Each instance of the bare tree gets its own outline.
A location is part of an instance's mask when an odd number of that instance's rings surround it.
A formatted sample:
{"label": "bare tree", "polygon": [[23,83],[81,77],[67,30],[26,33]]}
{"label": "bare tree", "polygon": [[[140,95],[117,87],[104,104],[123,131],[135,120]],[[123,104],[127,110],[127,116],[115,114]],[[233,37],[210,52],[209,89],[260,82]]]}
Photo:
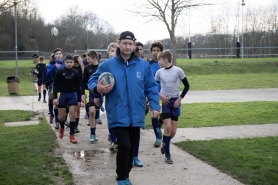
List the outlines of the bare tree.
{"label": "bare tree", "polygon": [[[173,60],[173,64],[176,65],[176,37],[175,33],[177,24],[179,20],[179,18],[182,12],[186,9],[193,7],[207,5],[211,5],[206,3],[204,3],[198,2],[200,3],[194,3],[193,0],[147,0],[147,3],[143,3],[138,10],[139,11],[130,11],[132,12],[139,15],[143,17],[149,17],[151,22],[153,20],[158,21],[162,21],[165,25],[170,36],[170,38],[172,46]],[[142,9],[146,9],[143,12]]]}
{"label": "bare tree", "polygon": [[0,2],[0,15],[5,12],[10,10],[10,8],[14,6],[14,3],[18,4],[22,4],[23,2],[24,6],[26,6],[30,4],[35,4],[34,1],[35,0],[2,0],[2,2]]}

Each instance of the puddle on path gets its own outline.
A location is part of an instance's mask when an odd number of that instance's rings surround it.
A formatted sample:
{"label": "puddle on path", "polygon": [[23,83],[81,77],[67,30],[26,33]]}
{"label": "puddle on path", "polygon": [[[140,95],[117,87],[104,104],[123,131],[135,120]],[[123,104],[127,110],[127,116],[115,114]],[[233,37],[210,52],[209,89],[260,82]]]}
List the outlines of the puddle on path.
{"label": "puddle on path", "polygon": [[70,165],[73,171],[73,173],[82,174],[94,174],[94,176],[100,176],[107,175],[107,172],[112,170],[112,172],[114,172],[115,166],[115,159],[116,155],[112,153],[111,153],[109,149],[95,149],[91,150],[71,151],[67,151],[64,153],[70,157],[66,159],[67,161]]}
{"label": "puddle on path", "polygon": [[95,150],[91,150],[75,151],[66,151],[68,152],[65,152],[69,154],[76,159],[81,160],[87,161],[91,161],[93,159],[104,159],[109,157],[110,155],[110,153],[109,149],[93,149]]}

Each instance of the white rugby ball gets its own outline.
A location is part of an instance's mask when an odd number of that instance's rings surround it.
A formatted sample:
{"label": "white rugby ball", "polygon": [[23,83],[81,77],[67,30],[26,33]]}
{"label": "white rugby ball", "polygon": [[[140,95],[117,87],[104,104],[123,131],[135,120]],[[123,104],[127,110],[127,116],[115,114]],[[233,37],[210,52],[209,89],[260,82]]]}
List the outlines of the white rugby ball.
{"label": "white rugby ball", "polygon": [[57,27],[53,26],[55,27],[52,27],[51,31],[51,35],[54,37],[57,37],[58,33],[58,31]]}
{"label": "white rugby ball", "polygon": [[106,85],[111,84],[113,88],[115,84],[115,79],[112,73],[108,72],[105,72],[101,74],[98,79],[98,84],[100,81],[102,85]]}

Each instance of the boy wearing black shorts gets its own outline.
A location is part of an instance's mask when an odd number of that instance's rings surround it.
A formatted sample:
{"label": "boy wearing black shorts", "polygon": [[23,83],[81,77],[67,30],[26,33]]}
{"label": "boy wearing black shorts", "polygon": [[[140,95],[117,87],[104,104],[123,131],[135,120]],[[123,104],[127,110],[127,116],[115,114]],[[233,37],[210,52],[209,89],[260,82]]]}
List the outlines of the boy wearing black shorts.
{"label": "boy wearing black shorts", "polygon": [[[161,148],[161,153],[165,155],[165,162],[169,164],[173,163],[170,152],[170,145],[171,139],[175,136],[177,128],[178,122],[178,118],[180,115],[180,107],[181,101],[189,90],[189,84],[187,79],[182,69],[172,64],[172,53],[169,51],[162,51],[158,56],[158,62],[161,68],[156,72],[155,77],[156,81],[160,81],[161,88],[160,93],[160,98],[162,102],[162,118],[164,125],[163,144]],[[184,89],[180,95],[180,82],[184,83]]]}
{"label": "boy wearing black shorts", "polygon": [[41,89],[42,87],[40,86],[43,86],[43,102],[46,103],[46,99],[45,101],[46,95],[46,88],[44,84],[43,83],[43,76],[46,66],[46,64],[44,62],[44,58],[45,57],[41,56],[39,58],[39,63],[37,64],[36,65],[34,72],[35,75],[37,75],[37,79],[38,91],[38,101],[42,100],[41,99]]}
{"label": "boy wearing black shorts", "polygon": [[74,63],[73,58],[70,54],[65,57],[65,67],[57,71],[57,72],[54,78],[53,87],[53,93],[54,99],[53,101],[54,105],[58,106],[59,117],[60,127],[61,125],[59,136],[60,139],[62,139],[64,135],[64,128],[66,112],[66,108],[69,107],[70,127],[70,142],[74,143],[78,143],[74,137],[75,129],[75,125],[76,117],[75,119],[76,108],[80,106],[81,97],[80,94],[80,81],[78,72],[72,68]]}
{"label": "boy wearing black shorts", "polygon": [[82,101],[85,101],[87,106],[89,110],[89,116],[90,136],[90,140],[89,138],[90,143],[93,143],[99,139],[96,136],[96,120],[98,117],[99,108],[100,104],[99,97],[95,95],[90,91],[89,92],[88,87],[87,85],[91,75],[96,71],[98,67],[97,54],[98,53],[93,50],[89,50],[87,53],[87,61],[89,64],[84,68],[84,72],[82,82]]}

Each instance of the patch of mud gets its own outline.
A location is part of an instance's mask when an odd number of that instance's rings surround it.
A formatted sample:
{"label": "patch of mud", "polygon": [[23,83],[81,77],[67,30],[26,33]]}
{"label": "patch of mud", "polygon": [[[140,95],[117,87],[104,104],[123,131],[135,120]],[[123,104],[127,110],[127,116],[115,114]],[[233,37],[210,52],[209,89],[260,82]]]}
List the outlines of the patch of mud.
{"label": "patch of mud", "polygon": [[91,175],[96,178],[107,176],[110,173],[115,174],[115,155],[112,154],[109,149],[99,148],[97,149],[90,150],[72,151],[65,151],[63,154],[73,173],[73,174],[86,175]]}

